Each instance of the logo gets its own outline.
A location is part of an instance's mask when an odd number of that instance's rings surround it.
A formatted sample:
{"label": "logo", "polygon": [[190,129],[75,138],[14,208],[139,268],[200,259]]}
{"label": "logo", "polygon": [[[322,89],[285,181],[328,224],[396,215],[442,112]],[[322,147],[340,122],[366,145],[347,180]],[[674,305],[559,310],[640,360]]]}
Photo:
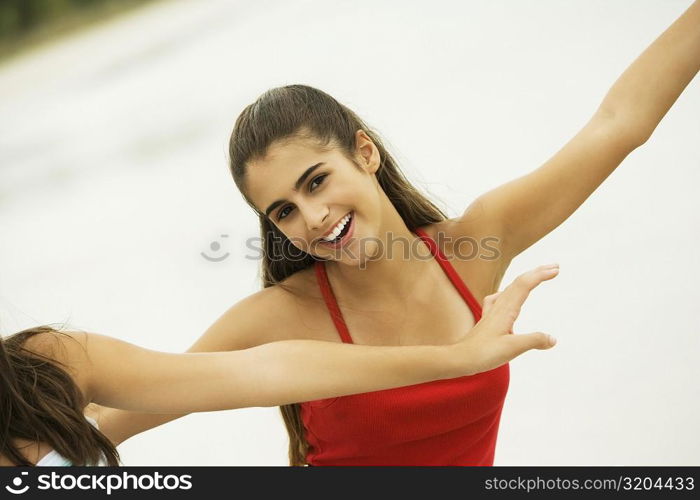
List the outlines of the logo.
{"label": "logo", "polygon": [[[29,489],[29,485],[25,485],[24,487],[21,487],[23,481],[22,477],[16,477],[11,481],[14,487],[7,485],[5,487],[8,492],[15,494],[23,494]],[[21,476],[27,476],[29,472],[21,472]]]}
{"label": "logo", "polygon": [[[220,256],[210,256],[204,252],[201,252],[200,255],[205,259],[211,262],[220,262],[226,259],[230,254],[227,252]],[[217,241],[211,242],[209,247],[212,252],[218,252],[221,248],[221,244]],[[229,234],[222,234],[221,237],[223,238],[227,238]]]}

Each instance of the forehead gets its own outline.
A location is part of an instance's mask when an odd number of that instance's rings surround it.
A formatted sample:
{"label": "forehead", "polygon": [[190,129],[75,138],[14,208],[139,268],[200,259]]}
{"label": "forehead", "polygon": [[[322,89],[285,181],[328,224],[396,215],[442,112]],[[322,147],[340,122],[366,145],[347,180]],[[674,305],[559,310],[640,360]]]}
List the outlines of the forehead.
{"label": "forehead", "polygon": [[265,157],[249,161],[246,177],[248,195],[259,210],[264,211],[270,203],[278,199],[286,198],[292,193],[292,189],[299,176],[309,167],[327,159],[333,155],[333,151],[325,151],[309,141],[298,139],[293,141],[277,142],[270,146]]}

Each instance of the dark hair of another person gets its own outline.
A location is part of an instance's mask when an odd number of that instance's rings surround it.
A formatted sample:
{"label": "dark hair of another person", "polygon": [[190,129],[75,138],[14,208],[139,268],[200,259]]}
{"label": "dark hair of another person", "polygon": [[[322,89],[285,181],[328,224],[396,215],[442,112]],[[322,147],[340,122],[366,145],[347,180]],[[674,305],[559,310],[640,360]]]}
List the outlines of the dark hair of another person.
{"label": "dark hair of another person", "polygon": [[49,326],[39,326],[16,333],[0,340],[0,453],[16,465],[25,466],[35,466],[18,449],[16,440],[26,440],[38,443],[45,443],[75,465],[97,465],[102,458],[109,466],[119,466],[119,456],[117,450],[107,437],[85,419],[83,412],[87,402],[65,366],[48,355],[33,351],[25,346],[28,339],[41,334],[42,352],[46,346],[58,349],[62,347],[57,336],[64,335],[70,341],[76,340]]}

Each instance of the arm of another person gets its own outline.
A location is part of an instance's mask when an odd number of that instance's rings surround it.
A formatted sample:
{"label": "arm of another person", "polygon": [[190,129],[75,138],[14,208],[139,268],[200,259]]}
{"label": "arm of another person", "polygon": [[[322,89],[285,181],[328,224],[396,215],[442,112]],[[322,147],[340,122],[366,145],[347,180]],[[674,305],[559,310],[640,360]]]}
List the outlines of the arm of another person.
{"label": "arm of another person", "polygon": [[[63,342],[66,354],[61,360],[68,366],[87,400],[103,405],[135,411],[184,413],[194,411],[209,411],[258,406],[272,406],[378,390],[473,374],[496,368],[530,349],[547,349],[553,346],[548,336],[540,332],[523,335],[512,335],[512,327],[529,292],[540,283],[556,276],[559,269],[541,266],[520,276],[506,290],[485,299],[483,318],[458,343],[442,346],[368,346],[309,340],[285,340],[229,352],[171,354],[145,349],[117,339],[93,333],[69,333],[75,342]],[[160,421],[165,415],[152,415]]]}
{"label": "arm of another person", "polygon": [[[270,311],[279,309],[279,301],[285,292],[267,288],[242,299],[231,307],[207,329],[187,351],[189,353],[231,351],[248,348],[261,343],[260,339],[268,333],[264,330],[266,323],[268,330],[275,321],[270,319]],[[136,412],[115,408],[111,408],[90,404],[86,409],[86,414],[96,419],[101,430],[116,446],[136,435],[187,415],[190,412],[161,414]]]}

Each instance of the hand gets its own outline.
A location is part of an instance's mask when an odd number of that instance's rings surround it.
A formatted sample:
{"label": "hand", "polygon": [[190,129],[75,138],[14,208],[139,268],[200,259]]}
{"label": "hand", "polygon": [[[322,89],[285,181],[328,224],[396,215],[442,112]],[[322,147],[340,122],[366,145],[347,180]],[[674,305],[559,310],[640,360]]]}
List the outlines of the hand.
{"label": "hand", "polygon": [[558,264],[540,266],[517,277],[510,285],[500,292],[485,297],[481,319],[460,343],[466,348],[471,373],[478,373],[497,368],[530,349],[544,350],[553,347],[557,341],[553,337],[541,332],[514,335],[512,330],[514,322],[520,313],[521,307],[531,291],[542,282],[556,277],[559,270]]}

